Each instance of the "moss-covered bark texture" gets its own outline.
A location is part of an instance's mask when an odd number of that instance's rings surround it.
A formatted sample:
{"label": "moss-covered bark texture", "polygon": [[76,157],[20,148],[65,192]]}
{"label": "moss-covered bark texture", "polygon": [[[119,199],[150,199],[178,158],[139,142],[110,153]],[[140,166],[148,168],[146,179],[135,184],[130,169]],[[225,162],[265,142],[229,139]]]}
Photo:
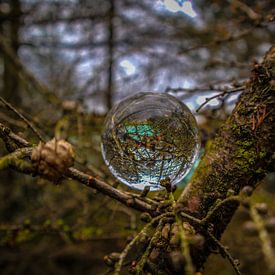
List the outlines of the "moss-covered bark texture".
{"label": "moss-covered bark texture", "polygon": [[[263,60],[262,64],[255,64],[251,74],[251,78],[247,85],[230,117],[224,124],[216,138],[207,147],[206,153],[189,185],[180,196],[177,206],[179,211],[183,211],[201,219],[205,217],[209,211],[215,204],[229,196],[238,194],[244,186],[250,186],[254,189],[257,184],[268,172],[274,171],[274,146],[275,142],[273,137],[275,113],[274,106],[275,47],[272,47],[268,52]],[[231,219],[239,203],[227,201],[211,218],[214,229],[214,234],[219,238]],[[205,253],[200,253],[194,262],[197,266],[201,266],[209,253],[209,247],[205,246]],[[198,262],[198,257],[201,258]]]}

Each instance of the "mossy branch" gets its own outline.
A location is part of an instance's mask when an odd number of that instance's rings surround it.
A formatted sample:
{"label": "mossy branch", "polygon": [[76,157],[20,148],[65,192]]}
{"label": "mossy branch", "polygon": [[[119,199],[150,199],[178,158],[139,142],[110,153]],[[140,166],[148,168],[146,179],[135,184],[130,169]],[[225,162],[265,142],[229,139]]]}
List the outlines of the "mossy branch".
{"label": "mossy branch", "polygon": [[[275,98],[274,87],[275,71],[274,67],[275,63],[275,47],[272,47],[267,53],[262,63],[254,65],[250,79],[236,106],[231,115],[221,128],[216,138],[212,141],[199,165],[191,181],[181,195],[177,203],[177,208],[180,213],[184,213],[181,219],[186,219],[186,214],[192,216],[193,222],[195,218],[213,225],[213,237],[219,239],[230,221],[239,204],[239,200],[238,195],[241,189],[245,186],[251,187],[252,191],[260,180],[269,172],[274,171],[274,149],[273,133],[275,117]],[[198,269],[203,265],[207,257],[211,252],[210,247],[210,243],[206,241],[203,251],[198,251],[199,255],[193,255],[196,259],[196,265]],[[227,197],[230,190],[231,196]]]}
{"label": "mossy branch", "polygon": [[[105,182],[88,174],[82,172],[72,167],[70,167],[63,176],[63,178],[70,178],[91,188],[95,189],[104,194],[126,205],[127,206],[140,211],[149,213],[153,216],[158,216],[156,215],[161,214],[156,211],[157,203],[145,197],[134,196],[131,194],[117,189]],[[38,174],[34,166],[30,160],[30,158],[26,160],[21,160],[25,156],[30,156],[34,147],[29,147],[32,145],[22,138],[13,133],[10,129],[2,124],[0,124],[0,137],[4,142],[6,146],[8,151],[12,153],[2,158],[1,165],[2,163],[2,169],[11,168],[26,174],[36,175],[43,176]]]}
{"label": "mossy branch", "polygon": [[[160,220],[165,217],[174,215],[174,213],[167,212],[167,213],[162,214],[152,219],[133,239],[125,248],[120,255],[119,260],[115,267],[114,274],[115,275],[119,275],[121,271],[123,263],[130,251],[136,243],[140,240],[141,236],[145,233],[157,223],[161,224],[160,223]],[[139,266],[137,272],[141,272],[150,251],[154,237],[153,237],[142,258]],[[153,236],[157,236],[155,235],[160,229],[160,227],[158,227]]]}
{"label": "mossy branch", "polygon": [[9,168],[7,167],[11,167],[18,171],[31,172],[33,171],[32,166],[31,164],[21,158],[28,157],[29,157],[32,151],[32,148],[21,148],[1,158],[0,159],[0,170],[3,170]]}

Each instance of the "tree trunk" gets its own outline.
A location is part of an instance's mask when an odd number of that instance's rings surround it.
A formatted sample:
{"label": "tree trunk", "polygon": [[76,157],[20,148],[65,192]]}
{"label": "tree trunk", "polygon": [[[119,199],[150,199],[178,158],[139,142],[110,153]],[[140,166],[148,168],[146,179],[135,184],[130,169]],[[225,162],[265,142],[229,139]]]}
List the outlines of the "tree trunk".
{"label": "tree trunk", "polygon": [[[10,59],[3,53],[2,58],[3,56],[3,65],[4,69],[3,76],[3,89],[2,93],[6,100],[18,106],[21,102],[21,98],[19,89],[20,83],[19,78],[17,73],[10,62]],[[19,47],[19,37],[20,23],[21,5],[20,0],[10,0],[10,12],[7,21],[4,21],[2,27],[1,25],[1,30],[6,37],[10,40],[10,45],[12,50],[17,56]]]}
{"label": "tree trunk", "polygon": [[108,29],[109,33],[107,49],[108,49],[108,77],[107,82],[106,101],[106,105],[108,110],[111,109],[113,101],[114,80],[113,74],[114,70],[114,25],[115,9],[115,5],[114,0],[110,0],[109,2],[110,6],[109,8],[108,23]]}
{"label": "tree trunk", "polygon": [[[266,55],[262,64],[255,64],[252,73],[251,78],[231,115],[220,130],[218,135],[208,146],[206,153],[187,188],[182,193],[177,203],[177,211],[187,213],[199,219],[203,219],[214,205],[231,195],[238,195],[244,186],[249,186],[254,189],[257,183],[269,172],[274,171],[274,144],[273,133],[275,117],[274,106],[275,47],[272,47]],[[229,200],[212,215],[209,221],[213,226],[213,234],[219,239],[230,221],[234,213],[238,206],[238,202],[231,201]],[[209,242],[206,242],[203,250],[193,255],[193,261],[197,268],[201,268],[210,252],[210,247]]]}

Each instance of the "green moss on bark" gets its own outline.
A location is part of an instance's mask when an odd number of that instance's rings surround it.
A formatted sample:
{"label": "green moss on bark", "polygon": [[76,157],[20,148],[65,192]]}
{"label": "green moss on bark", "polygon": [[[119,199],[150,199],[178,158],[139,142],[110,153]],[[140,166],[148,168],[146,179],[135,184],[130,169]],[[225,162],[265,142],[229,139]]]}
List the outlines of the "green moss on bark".
{"label": "green moss on bark", "polygon": [[[228,189],[233,194],[238,194],[243,187],[248,185],[254,188],[257,182],[263,178],[265,174],[271,171],[274,167],[272,155],[274,151],[274,143],[272,134],[274,127],[274,120],[275,116],[274,107],[274,82],[275,46],[267,54],[262,64],[256,64],[252,71],[251,79],[231,115],[220,130],[219,135],[207,146],[205,155],[195,173],[191,181],[179,198],[177,206],[179,210],[186,212],[201,219],[205,217],[209,211],[217,201],[225,199],[228,194]],[[219,238],[231,219],[238,205],[235,203],[230,203],[222,208],[213,221],[215,235]],[[196,261],[200,267],[209,253],[209,248],[200,255],[201,261]]]}

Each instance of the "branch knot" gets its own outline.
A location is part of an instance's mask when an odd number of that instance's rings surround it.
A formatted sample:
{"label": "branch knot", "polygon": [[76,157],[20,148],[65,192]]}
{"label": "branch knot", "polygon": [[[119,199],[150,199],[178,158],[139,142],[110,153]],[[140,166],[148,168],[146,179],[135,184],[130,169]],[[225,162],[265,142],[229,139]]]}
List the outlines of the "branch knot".
{"label": "branch knot", "polygon": [[36,170],[38,174],[51,181],[57,182],[61,179],[63,174],[74,164],[74,160],[75,154],[72,145],[64,140],[57,140],[55,138],[45,143],[41,142],[33,149],[31,158],[33,165]]}

